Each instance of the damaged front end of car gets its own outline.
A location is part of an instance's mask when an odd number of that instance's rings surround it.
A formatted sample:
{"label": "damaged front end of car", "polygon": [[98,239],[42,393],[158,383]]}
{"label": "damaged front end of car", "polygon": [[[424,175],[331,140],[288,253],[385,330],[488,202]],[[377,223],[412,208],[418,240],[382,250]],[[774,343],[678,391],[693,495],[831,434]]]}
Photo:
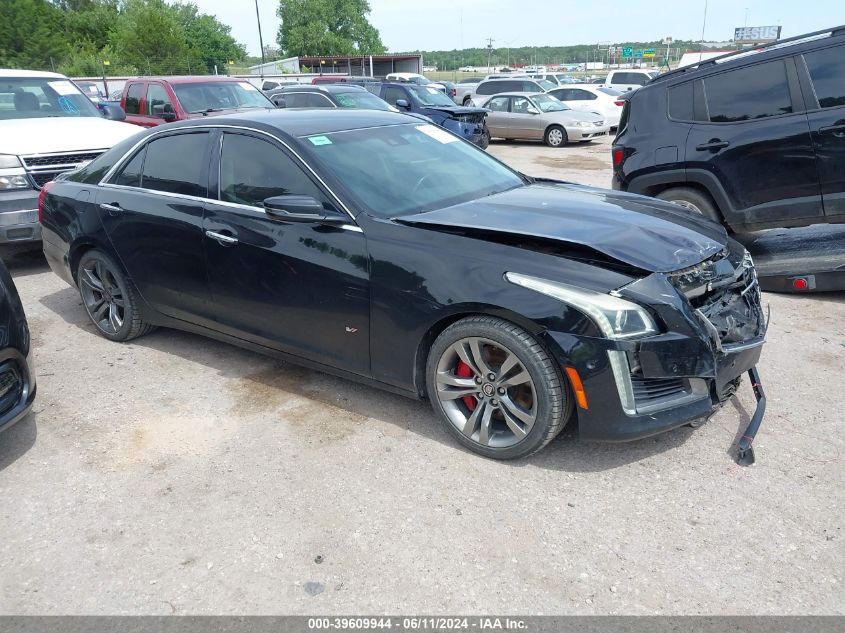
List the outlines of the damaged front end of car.
{"label": "damaged front end of car", "polygon": [[670,334],[647,338],[625,353],[617,352],[619,369],[614,373],[626,413],[638,415],[680,405],[698,398],[709,397],[714,411],[732,397],[745,373],[749,375],[758,406],[740,441],[738,460],[740,464],[753,464],[754,456],[751,446],[765,411],[765,397],[756,367],[768,329],[768,317],[763,308],[760,287],[752,259],[740,244],[730,239],[724,250],[694,266],[668,273],[656,273],[620,289],[621,295],[648,301],[666,324]]}

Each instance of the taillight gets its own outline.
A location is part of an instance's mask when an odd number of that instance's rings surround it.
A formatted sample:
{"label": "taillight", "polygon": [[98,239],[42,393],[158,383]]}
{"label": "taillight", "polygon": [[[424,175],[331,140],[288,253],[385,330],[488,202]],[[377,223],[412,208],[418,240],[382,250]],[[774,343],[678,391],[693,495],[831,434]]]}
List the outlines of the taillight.
{"label": "taillight", "polygon": [[55,184],[55,181],[49,181],[43,185],[39,194],[38,203],[38,220],[41,225],[43,223],[44,205],[45,199],[49,189]]}
{"label": "taillight", "polygon": [[453,98],[457,96],[457,91],[455,87],[453,87],[451,91],[452,92],[452,96]]}
{"label": "taillight", "polygon": [[616,106],[623,107],[625,103],[625,101],[623,100],[618,100],[614,102]]}
{"label": "taillight", "polygon": [[613,163],[614,167],[618,167],[622,165],[624,158],[624,149],[615,149],[612,151]]}

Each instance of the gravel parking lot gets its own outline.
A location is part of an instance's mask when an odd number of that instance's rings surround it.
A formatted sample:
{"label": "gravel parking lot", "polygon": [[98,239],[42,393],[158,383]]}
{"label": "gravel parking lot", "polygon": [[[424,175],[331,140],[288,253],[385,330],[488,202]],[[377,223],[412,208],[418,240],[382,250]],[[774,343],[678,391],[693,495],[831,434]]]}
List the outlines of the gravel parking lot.
{"label": "gravel parking lot", "polygon": [[[85,315],[78,294],[51,273],[38,253],[19,253],[7,259],[27,311],[35,346],[38,392],[33,414],[0,437],[0,612],[7,614],[305,614],[309,613],[718,614],[845,614],[843,507],[843,368],[845,364],[845,294],[763,297],[771,306],[772,326],[760,369],[770,405],[756,442],[757,464],[745,469],[733,463],[734,445],[755,404],[747,380],[736,397],[706,424],[630,444],[607,445],[579,441],[573,425],[541,453],[527,460],[507,463],[485,460],[456,446],[427,405],[187,334],[163,329],[124,346],[98,337]],[[489,152],[527,173],[609,187],[609,139],[589,145],[552,150],[538,144],[494,142]]]}

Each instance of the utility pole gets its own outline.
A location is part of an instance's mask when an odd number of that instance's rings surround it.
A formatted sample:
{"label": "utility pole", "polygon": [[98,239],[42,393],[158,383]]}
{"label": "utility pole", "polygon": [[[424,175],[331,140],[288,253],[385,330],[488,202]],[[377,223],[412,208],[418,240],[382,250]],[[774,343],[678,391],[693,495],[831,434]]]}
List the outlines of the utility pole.
{"label": "utility pole", "polygon": [[708,0],[705,0],[703,21],[702,26],[702,30],[700,46],[700,57],[699,62],[701,62],[703,57],[704,43],[706,24],[708,4]]}
{"label": "utility pole", "polygon": [[493,48],[493,42],[496,41],[492,38],[487,38],[488,43],[487,47],[488,51],[488,63],[487,65],[488,73],[490,72],[490,68],[492,52]]}
{"label": "utility pole", "polygon": [[257,23],[258,27],[259,41],[261,49],[261,60],[262,64],[260,72],[260,76],[263,81],[264,65],[266,63],[260,19],[258,4],[258,0],[255,0],[255,6]]}

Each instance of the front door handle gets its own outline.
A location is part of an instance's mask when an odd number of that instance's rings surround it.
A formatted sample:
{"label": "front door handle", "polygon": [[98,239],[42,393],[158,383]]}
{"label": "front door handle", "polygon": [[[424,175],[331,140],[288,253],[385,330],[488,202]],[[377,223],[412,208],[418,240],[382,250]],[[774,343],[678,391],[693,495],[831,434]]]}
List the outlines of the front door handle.
{"label": "front door handle", "polygon": [[729,142],[718,139],[713,139],[706,143],[695,146],[697,151],[713,151],[725,148],[731,144]]}
{"label": "front door handle", "polygon": [[116,203],[111,204],[103,203],[99,204],[100,208],[108,212],[112,216],[116,216],[121,214],[124,210]]}
{"label": "front door handle", "polygon": [[845,123],[838,123],[830,126],[820,127],[819,130],[819,134],[832,134],[835,136],[840,137],[845,136]]}
{"label": "front door handle", "polygon": [[208,237],[217,241],[222,245],[226,246],[233,245],[238,243],[238,239],[232,236],[214,232],[210,230],[206,230],[205,235]]}

